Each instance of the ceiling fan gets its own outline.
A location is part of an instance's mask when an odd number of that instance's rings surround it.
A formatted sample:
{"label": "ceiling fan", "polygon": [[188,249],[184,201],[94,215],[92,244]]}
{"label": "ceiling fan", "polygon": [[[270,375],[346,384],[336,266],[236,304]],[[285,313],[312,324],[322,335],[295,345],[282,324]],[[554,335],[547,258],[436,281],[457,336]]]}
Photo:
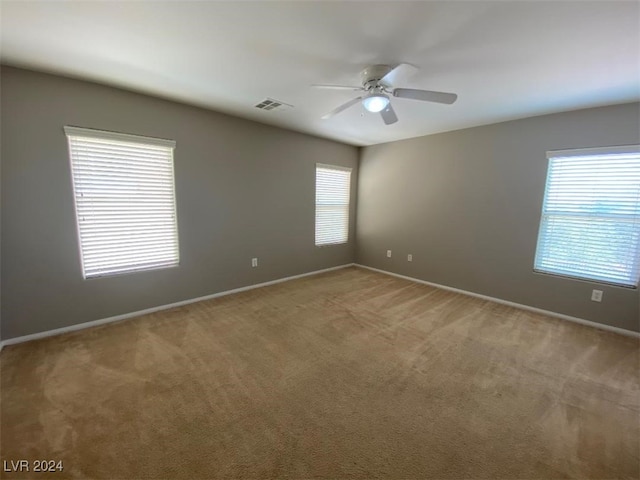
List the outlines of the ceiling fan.
{"label": "ceiling fan", "polygon": [[401,80],[416,72],[418,68],[412,65],[403,63],[393,68],[387,65],[375,65],[365,68],[361,73],[362,86],[324,85],[311,85],[317,88],[345,90],[364,92],[364,94],[343,104],[321,117],[327,119],[332,117],[360,102],[367,111],[380,114],[385,124],[389,125],[395,123],[398,119],[390,101],[390,96],[407,99],[448,104],[454,103],[457,98],[457,94],[416,89],[393,87],[397,80]]}

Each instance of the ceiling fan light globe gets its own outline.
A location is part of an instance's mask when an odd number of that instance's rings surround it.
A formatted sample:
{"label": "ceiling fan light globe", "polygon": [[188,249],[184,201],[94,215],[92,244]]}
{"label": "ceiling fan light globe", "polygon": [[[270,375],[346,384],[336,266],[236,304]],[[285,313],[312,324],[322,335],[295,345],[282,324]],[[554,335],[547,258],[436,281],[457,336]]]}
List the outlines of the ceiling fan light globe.
{"label": "ceiling fan light globe", "polygon": [[370,112],[375,113],[379,112],[383,110],[387,107],[389,103],[389,99],[386,95],[382,94],[376,93],[363,98],[362,103],[365,109]]}

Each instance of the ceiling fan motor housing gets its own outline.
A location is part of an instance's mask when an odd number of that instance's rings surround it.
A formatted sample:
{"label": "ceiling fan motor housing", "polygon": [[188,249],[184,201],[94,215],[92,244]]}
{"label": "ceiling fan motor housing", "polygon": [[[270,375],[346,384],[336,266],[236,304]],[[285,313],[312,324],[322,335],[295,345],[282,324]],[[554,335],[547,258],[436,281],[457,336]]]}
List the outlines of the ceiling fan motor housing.
{"label": "ceiling fan motor housing", "polygon": [[393,69],[387,65],[374,65],[364,69],[361,73],[361,77],[362,83],[365,89],[368,90],[377,86],[379,81],[388,73]]}

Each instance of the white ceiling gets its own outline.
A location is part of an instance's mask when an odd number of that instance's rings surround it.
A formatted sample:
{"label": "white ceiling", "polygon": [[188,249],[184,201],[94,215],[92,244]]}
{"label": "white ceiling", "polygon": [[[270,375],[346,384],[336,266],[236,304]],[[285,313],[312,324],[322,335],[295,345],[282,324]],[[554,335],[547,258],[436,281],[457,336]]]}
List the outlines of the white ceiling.
{"label": "white ceiling", "polygon": [[[367,145],[540,114],[640,100],[640,2],[547,1],[331,2],[110,1],[43,2],[38,1],[1,1],[1,59],[3,63],[77,77],[202,106],[227,113],[357,145]],[[367,64],[395,64],[403,62],[414,64],[422,69],[403,86],[458,93],[458,101],[452,106],[392,99],[400,122],[386,127],[378,114],[365,113],[360,104],[327,121],[319,117],[356,95],[352,92],[311,89],[312,83],[359,84],[359,73]],[[265,112],[253,106],[267,96],[295,105],[292,110]]]}

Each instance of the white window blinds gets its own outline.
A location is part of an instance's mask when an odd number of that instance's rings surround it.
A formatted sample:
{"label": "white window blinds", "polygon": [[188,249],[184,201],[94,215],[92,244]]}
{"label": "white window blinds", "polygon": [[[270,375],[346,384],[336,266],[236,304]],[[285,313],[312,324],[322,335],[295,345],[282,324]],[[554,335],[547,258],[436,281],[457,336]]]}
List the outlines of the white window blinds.
{"label": "white window blinds", "polygon": [[316,209],[315,232],[315,242],[316,246],[344,243],[348,241],[349,221],[350,183],[351,169],[345,167],[317,164],[316,169]]}
{"label": "white window blinds", "polygon": [[68,138],[83,274],[87,278],[174,266],[179,262],[178,239],[174,187],[173,152],[176,143],[172,141],[70,127],[64,127]]}
{"label": "white window blinds", "polygon": [[629,287],[637,287],[640,272],[640,146],[548,152],[549,166],[534,268],[538,271]]}

